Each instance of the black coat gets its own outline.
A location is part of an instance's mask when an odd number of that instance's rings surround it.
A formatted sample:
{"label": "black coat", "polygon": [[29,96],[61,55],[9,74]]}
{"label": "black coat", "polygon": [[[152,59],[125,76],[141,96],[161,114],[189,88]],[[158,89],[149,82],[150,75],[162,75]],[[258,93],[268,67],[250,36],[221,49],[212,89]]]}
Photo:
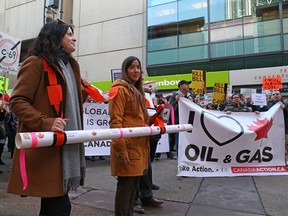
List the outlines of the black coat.
{"label": "black coat", "polygon": [[[285,134],[288,134],[288,105],[286,102],[285,104],[283,100],[280,101],[281,102],[285,105],[285,108],[283,110],[284,118]],[[268,110],[277,103],[280,102],[278,101],[272,101],[268,103],[267,106],[267,110]]]}

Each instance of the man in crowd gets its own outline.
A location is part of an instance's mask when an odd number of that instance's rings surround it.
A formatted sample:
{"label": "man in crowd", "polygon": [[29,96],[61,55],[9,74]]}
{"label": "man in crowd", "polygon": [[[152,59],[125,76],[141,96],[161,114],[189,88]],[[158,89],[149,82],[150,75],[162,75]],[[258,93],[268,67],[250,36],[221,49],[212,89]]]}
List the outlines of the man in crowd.
{"label": "man in crowd", "polygon": [[224,109],[223,111],[227,113],[228,114],[230,114],[232,112],[251,112],[252,110],[253,109],[249,109],[243,102],[242,104],[239,94],[233,94],[232,97],[232,103],[228,104]]}
{"label": "man in crowd", "polygon": [[272,99],[267,105],[267,110],[268,110],[277,103],[280,102],[282,103],[280,107],[283,111],[284,116],[285,134],[285,155],[286,163],[287,165],[288,153],[288,104],[285,103],[282,98],[281,92],[278,90],[273,90],[272,93]]}
{"label": "man in crowd", "polygon": [[253,102],[251,96],[249,95],[248,94],[245,98],[245,105],[253,111],[253,112],[258,111],[259,111],[260,107],[253,104],[255,103]]}
{"label": "man in crowd", "polygon": [[[179,124],[179,114],[178,99],[179,101],[180,97],[184,97],[194,102],[194,100],[191,93],[189,89],[189,84],[191,84],[191,81],[181,80],[178,84],[178,86],[179,90],[173,93],[173,94],[170,101],[170,105],[173,106],[174,110],[174,114],[175,124]],[[171,133],[169,138],[174,140],[176,148],[178,151],[179,133]]]}

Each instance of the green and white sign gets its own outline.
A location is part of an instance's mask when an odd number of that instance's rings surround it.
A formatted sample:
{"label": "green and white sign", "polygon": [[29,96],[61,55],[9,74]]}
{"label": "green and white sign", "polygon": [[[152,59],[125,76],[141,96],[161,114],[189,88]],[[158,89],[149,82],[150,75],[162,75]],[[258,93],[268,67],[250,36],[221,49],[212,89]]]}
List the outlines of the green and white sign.
{"label": "green and white sign", "polygon": [[[162,76],[144,77],[144,82],[147,81],[156,81],[157,83],[157,87],[159,91],[164,90],[173,90],[178,89],[178,82],[182,80],[192,81],[192,73],[187,73],[189,74],[184,74],[172,75]],[[217,72],[207,72],[206,75],[206,87],[209,87],[213,88],[215,82],[220,82],[229,83],[229,72],[227,71],[219,71]],[[90,83],[105,92],[109,91],[110,88],[112,83],[111,80],[106,81],[92,82]]]}

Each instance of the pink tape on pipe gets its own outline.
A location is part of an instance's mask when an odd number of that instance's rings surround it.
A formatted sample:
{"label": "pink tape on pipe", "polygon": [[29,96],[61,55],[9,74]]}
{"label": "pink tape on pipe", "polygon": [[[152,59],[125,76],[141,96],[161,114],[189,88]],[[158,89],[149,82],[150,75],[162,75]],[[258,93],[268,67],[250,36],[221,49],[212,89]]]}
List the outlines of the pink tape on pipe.
{"label": "pink tape on pipe", "polygon": [[35,132],[31,132],[30,134],[32,141],[31,149],[32,148],[34,148],[38,146],[38,139]]}
{"label": "pink tape on pipe", "polygon": [[150,135],[152,135],[153,131],[151,127],[149,127],[150,131]]}
{"label": "pink tape on pipe", "polygon": [[25,149],[20,149],[20,159],[19,157],[20,161],[19,159],[20,163],[20,171],[22,179],[23,185],[23,190],[27,190],[26,189],[28,185],[28,181],[26,169],[25,153]]}
{"label": "pink tape on pipe", "polygon": [[119,127],[120,135],[119,139],[123,137],[124,133],[121,127],[120,129]]}
{"label": "pink tape on pipe", "polygon": [[[23,184],[23,190],[27,190],[26,189],[28,185],[28,180],[26,167],[25,154],[25,149],[21,149],[20,152],[20,161],[19,159],[20,165],[20,171]],[[30,134],[32,142],[31,144],[31,148],[36,148],[38,145],[38,140],[35,132],[31,132]]]}

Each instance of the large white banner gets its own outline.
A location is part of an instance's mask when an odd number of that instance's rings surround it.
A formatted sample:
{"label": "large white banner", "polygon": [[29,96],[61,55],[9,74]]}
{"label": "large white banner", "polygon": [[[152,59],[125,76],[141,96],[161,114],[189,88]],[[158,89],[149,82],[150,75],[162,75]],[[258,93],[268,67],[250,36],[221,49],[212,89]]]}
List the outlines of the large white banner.
{"label": "large white banner", "polygon": [[[108,105],[107,103],[84,103],[84,117],[83,115],[84,123],[84,130],[103,129],[109,129],[109,124],[110,118],[109,114]],[[99,156],[110,155],[110,150],[111,140],[102,140],[98,141],[84,142],[85,150],[85,155],[88,156]],[[158,143],[156,152],[169,152],[169,147],[168,134],[166,133],[162,134],[161,138]]]}
{"label": "large white banner", "polygon": [[280,104],[274,105],[269,111],[258,114],[242,112],[233,112],[229,115],[222,111],[207,110],[200,107],[189,100],[182,98],[179,102],[180,123],[190,123],[194,126],[192,132],[184,132],[180,133],[178,160],[178,176],[208,177],[217,176],[241,176],[276,175],[287,175],[288,170],[285,165],[285,154],[284,121],[283,112],[280,108]]}

